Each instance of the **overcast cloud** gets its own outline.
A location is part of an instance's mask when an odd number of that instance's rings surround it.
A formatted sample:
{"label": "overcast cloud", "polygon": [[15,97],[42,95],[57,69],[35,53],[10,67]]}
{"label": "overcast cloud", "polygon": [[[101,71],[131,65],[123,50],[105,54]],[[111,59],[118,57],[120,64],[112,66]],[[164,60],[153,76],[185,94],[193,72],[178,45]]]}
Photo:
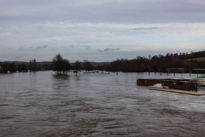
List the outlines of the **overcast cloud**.
{"label": "overcast cloud", "polygon": [[71,0],[38,0],[34,1],[26,0],[0,0],[0,61],[14,61],[12,60],[26,61],[35,58],[39,61],[50,61],[57,53],[61,53],[63,57],[71,61],[88,59],[91,61],[111,61],[117,58],[126,58],[131,59],[137,56],[144,56],[160,54],[165,54],[168,52],[186,52],[204,50],[205,38],[205,1],[201,0],[150,0],[152,1],[136,0],[79,0],[75,1]]}

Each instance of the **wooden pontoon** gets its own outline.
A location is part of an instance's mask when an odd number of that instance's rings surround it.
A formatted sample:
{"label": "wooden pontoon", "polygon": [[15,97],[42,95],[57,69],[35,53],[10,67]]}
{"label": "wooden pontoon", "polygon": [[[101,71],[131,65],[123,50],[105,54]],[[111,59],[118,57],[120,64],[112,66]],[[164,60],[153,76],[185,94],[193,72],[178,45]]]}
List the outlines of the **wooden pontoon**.
{"label": "wooden pontoon", "polygon": [[173,79],[137,79],[137,83],[135,83],[139,86],[152,86],[156,84],[160,83],[164,86],[169,87],[171,89],[183,90],[190,91],[197,91],[197,83],[191,82],[186,82]]}
{"label": "wooden pontoon", "polygon": [[188,91],[180,90],[171,89],[157,88],[148,88],[151,90],[156,90],[170,92],[179,93],[183,94],[196,95],[198,96],[205,95],[205,93],[192,92]]}

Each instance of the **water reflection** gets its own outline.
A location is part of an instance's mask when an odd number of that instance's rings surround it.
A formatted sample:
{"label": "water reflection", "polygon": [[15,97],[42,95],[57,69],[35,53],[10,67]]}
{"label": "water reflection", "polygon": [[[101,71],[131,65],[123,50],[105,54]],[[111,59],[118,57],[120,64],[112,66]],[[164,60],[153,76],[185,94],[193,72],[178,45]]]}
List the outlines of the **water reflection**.
{"label": "water reflection", "polygon": [[76,81],[79,81],[80,80],[80,76],[78,75],[76,75],[75,78]]}
{"label": "water reflection", "polygon": [[68,80],[70,77],[70,75],[62,75],[52,74],[53,78],[59,80]]}

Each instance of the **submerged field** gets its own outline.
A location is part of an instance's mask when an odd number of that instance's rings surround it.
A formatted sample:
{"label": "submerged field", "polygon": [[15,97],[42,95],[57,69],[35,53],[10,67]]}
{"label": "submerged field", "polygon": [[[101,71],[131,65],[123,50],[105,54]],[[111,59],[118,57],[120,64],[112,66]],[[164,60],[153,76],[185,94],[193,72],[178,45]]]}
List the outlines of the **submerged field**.
{"label": "submerged field", "polygon": [[[151,90],[146,87],[136,86],[136,78],[171,78],[188,77],[190,74],[179,74],[173,75],[161,74],[135,73],[116,73],[106,74],[95,73],[93,74],[81,74],[77,76],[71,73],[67,76],[57,76],[51,71],[46,72],[4,74],[0,75],[0,132],[2,137],[19,136],[32,136],[30,137],[43,136],[51,137],[60,136],[86,136],[93,137],[98,136],[102,137],[106,136],[110,137],[117,136],[143,136],[205,136],[204,128],[205,124],[205,96],[196,96]],[[191,76],[196,78],[196,75]]]}

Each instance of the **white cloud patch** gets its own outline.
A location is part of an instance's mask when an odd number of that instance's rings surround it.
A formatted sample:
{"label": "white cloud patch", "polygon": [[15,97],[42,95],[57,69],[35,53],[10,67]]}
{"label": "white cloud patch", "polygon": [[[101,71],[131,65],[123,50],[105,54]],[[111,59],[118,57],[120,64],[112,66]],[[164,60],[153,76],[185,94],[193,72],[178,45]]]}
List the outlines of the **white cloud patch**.
{"label": "white cloud patch", "polygon": [[[123,52],[128,53],[127,56],[129,56],[129,52],[149,49],[150,50],[159,50],[157,51],[167,50],[167,52],[176,51],[175,49],[180,49],[180,51],[186,50],[193,49],[191,45],[194,45],[198,49],[202,49],[205,42],[204,38],[205,34],[205,23],[165,23],[143,24],[139,23],[135,24],[127,24],[105,23],[90,23],[84,22],[78,23],[74,23],[67,21],[63,22],[46,22],[30,24],[24,23],[20,23],[15,25],[15,29],[11,26],[8,25],[1,33],[6,34],[9,32],[8,37],[5,35],[0,37],[2,47],[9,47],[14,50],[16,49],[27,50],[28,53],[30,49],[46,49],[49,53],[57,54],[54,52],[64,52],[67,54],[71,54],[71,51],[73,56],[79,56],[79,50],[84,54],[89,51],[89,56],[92,56],[93,52],[97,52],[96,51],[104,53],[116,54],[116,52],[113,53],[109,51],[119,51]],[[37,45],[45,45],[43,46],[35,46]],[[34,50],[31,52],[35,52]]]}
{"label": "white cloud patch", "polygon": [[31,1],[25,0],[4,0],[4,2],[1,2],[0,9],[0,17],[3,17],[7,19],[13,19],[17,18],[23,20],[66,20],[92,22],[133,22],[179,22],[187,22],[204,21],[204,16],[205,8],[204,10],[205,3],[201,0],[194,1],[188,0],[154,0],[150,1],[136,0],[97,0],[79,0],[75,1],[71,0],[58,0],[60,1],[42,0]]}
{"label": "white cloud patch", "polygon": [[[41,24],[37,24],[35,25],[39,28],[47,28],[47,30],[51,29],[51,31],[60,30],[62,35],[65,32],[75,35],[74,34],[82,35],[87,34],[87,37],[96,37],[103,36],[107,37],[112,36],[117,36],[122,35],[133,34],[133,33],[141,35],[148,34],[168,34],[173,33],[182,34],[186,34],[187,32],[202,33],[205,28],[205,23],[168,23],[164,24],[160,23],[148,24],[126,24],[106,23],[75,23],[63,22],[57,23],[59,22],[54,22],[52,23]],[[67,38],[63,37],[60,37],[62,38],[56,38],[54,39],[59,41]],[[49,38],[51,40],[55,38],[50,38]]]}
{"label": "white cloud patch", "polygon": [[12,33],[8,32],[2,32],[4,33],[0,33],[0,37],[8,36]]}

